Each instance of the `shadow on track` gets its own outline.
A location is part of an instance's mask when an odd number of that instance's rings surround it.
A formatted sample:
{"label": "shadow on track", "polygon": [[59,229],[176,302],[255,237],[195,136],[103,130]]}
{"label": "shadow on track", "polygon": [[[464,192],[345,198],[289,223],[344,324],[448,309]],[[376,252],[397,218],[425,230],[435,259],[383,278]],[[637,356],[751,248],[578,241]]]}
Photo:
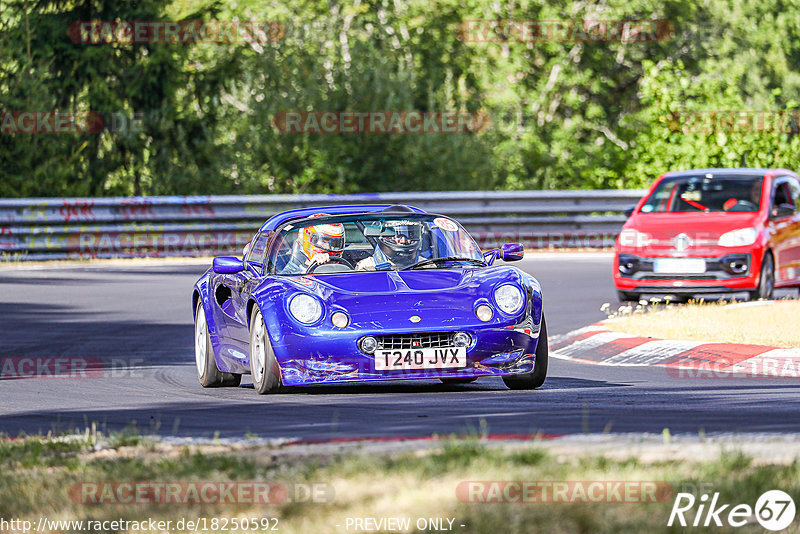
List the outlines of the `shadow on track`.
{"label": "shadow on track", "polygon": [[91,362],[114,363],[115,368],[124,369],[129,366],[140,368],[160,366],[179,365],[193,362],[193,326],[185,324],[154,324],[133,320],[109,321],[108,315],[100,312],[75,311],[73,307],[64,305],[15,302],[1,302],[0,307],[0,322],[4,333],[0,347],[0,358],[85,358]]}
{"label": "shadow on track", "polygon": [[[0,430],[6,434],[59,432],[82,429],[96,422],[102,431],[120,431],[133,426],[141,433],[180,437],[245,437],[248,433],[263,438],[290,438],[335,439],[361,437],[404,437],[458,434],[475,435],[478,429],[494,434],[552,434],[618,432],[640,432],[659,433],[666,427],[673,433],[756,432],[779,432],[800,426],[800,403],[765,402],[761,408],[735,409],[740,397],[727,394],[685,393],[677,404],[672,391],[650,392],[646,401],[629,389],[616,390],[613,396],[607,394],[608,388],[589,390],[556,389],[525,392],[505,390],[441,391],[431,385],[411,387],[393,395],[380,394],[387,391],[376,387],[360,394],[302,395],[274,395],[259,397],[247,388],[216,390],[221,396],[196,396],[189,402],[155,402],[147,406],[108,409],[31,411],[0,416]],[[780,391],[771,385],[761,393],[765,400],[778,400]],[[246,389],[246,399],[240,394]]]}
{"label": "shadow on track", "polygon": [[[427,381],[385,382],[323,385],[315,386],[296,386],[289,389],[288,394],[326,395],[337,394],[351,395],[362,394],[376,394],[458,392],[497,391],[509,390],[497,377],[487,377],[468,384],[446,384],[440,382],[436,379]],[[541,391],[553,389],[578,388],[618,387],[626,385],[596,380],[551,377],[547,379],[543,387],[535,391]],[[252,388],[252,384],[244,384],[242,388]]]}

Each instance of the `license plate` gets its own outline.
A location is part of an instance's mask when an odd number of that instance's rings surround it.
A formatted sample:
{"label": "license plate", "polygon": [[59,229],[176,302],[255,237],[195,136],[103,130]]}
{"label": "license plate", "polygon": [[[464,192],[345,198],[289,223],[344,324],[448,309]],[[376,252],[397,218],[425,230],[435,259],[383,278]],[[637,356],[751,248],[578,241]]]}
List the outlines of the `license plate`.
{"label": "license plate", "polygon": [[453,368],[462,368],[467,366],[465,347],[455,347],[453,348],[433,348],[386,350],[376,350],[375,355],[375,369],[379,371],[400,370],[419,370]]}
{"label": "license plate", "polygon": [[679,274],[701,274],[706,272],[706,263],[704,258],[659,258],[654,261],[654,273]]}

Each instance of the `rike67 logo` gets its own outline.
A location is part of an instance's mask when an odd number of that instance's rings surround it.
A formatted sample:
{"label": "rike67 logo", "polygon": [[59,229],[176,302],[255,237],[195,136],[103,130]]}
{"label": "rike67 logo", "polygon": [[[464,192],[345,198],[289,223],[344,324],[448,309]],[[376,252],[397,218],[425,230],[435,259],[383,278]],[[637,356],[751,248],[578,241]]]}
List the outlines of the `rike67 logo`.
{"label": "rike67 logo", "polygon": [[677,493],[667,525],[672,527],[675,522],[682,527],[690,526],[695,527],[723,526],[740,527],[753,522],[753,518],[764,528],[771,531],[778,531],[783,530],[790,526],[794,520],[796,512],[795,504],[791,496],[780,490],[769,490],[762,494],[757,500],[754,508],[747,504],[732,505],[719,503],[719,492],[714,492],[709,501],[709,495],[704,493],[697,499],[690,493]]}

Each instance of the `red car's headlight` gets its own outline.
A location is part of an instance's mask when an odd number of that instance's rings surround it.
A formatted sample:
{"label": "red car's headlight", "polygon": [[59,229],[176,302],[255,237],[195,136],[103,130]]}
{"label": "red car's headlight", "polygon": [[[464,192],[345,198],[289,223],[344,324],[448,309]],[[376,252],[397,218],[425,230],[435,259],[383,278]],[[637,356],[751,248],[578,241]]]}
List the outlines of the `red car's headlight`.
{"label": "red car's headlight", "polygon": [[724,233],[719,239],[718,244],[723,247],[735,247],[752,245],[756,241],[758,234],[757,230],[754,228],[743,228]]}

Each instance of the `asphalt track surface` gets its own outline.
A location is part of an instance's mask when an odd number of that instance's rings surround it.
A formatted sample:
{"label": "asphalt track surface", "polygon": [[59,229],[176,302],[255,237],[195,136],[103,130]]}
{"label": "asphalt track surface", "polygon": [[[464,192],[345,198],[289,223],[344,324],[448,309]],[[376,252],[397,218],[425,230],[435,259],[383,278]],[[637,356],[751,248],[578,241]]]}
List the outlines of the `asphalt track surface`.
{"label": "asphalt track surface", "polygon": [[[365,437],[411,437],[487,431],[492,434],[562,434],[592,432],[659,432],[668,427],[672,433],[763,432],[800,431],[800,381],[756,379],[691,379],[670,377],[663,368],[605,367],[551,359],[550,374],[543,388],[535,391],[509,391],[499,378],[486,378],[472,384],[456,386],[424,381],[298,388],[287,394],[259,396],[253,390],[248,376],[238,388],[202,389],[197,381],[193,355],[193,333],[190,294],[194,281],[205,269],[204,265],[168,264],[142,265],[120,263],[33,269],[0,269],[0,361],[28,356],[83,358],[98,363],[99,370],[86,379],[0,379],[0,432],[10,435],[83,429],[95,422],[100,430],[118,431],[134,425],[141,432],[180,437],[241,437],[249,434],[264,438],[342,439]],[[600,305],[616,301],[610,275],[610,254],[532,254],[517,265],[536,276],[542,283],[550,335],[561,334],[603,318]]]}

